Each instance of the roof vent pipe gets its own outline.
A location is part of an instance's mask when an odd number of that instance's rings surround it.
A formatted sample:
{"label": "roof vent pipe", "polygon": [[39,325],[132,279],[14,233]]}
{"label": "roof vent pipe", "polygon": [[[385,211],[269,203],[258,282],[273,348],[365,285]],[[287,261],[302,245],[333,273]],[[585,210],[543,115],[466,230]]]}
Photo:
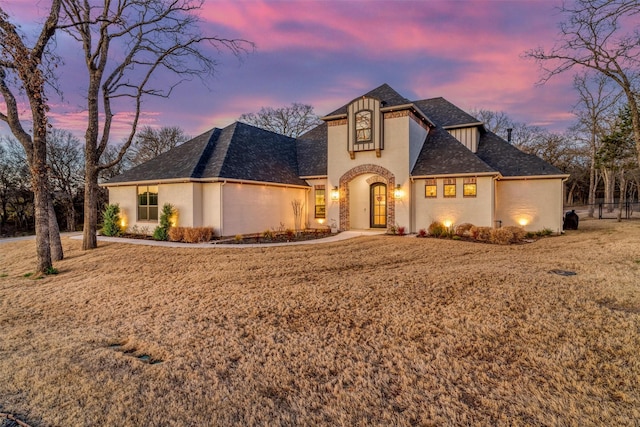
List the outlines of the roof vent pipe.
{"label": "roof vent pipe", "polygon": [[512,133],[513,129],[512,128],[508,128],[507,131],[507,142],[511,144],[512,140]]}

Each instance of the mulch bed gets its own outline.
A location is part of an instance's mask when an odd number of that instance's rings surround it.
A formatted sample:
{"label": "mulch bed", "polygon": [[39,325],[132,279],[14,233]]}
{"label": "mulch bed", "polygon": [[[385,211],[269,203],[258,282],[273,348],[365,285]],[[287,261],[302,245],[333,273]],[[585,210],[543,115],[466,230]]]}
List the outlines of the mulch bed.
{"label": "mulch bed", "polygon": [[265,233],[259,233],[243,235],[241,239],[231,238],[218,241],[218,243],[231,244],[254,244],[258,243],[262,244],[295,242],[313,240],[328,237],[331,235],[330,230],[318,229],[312,229],[297,233],[279,232],[275,232],[271,235],[265,236]]}

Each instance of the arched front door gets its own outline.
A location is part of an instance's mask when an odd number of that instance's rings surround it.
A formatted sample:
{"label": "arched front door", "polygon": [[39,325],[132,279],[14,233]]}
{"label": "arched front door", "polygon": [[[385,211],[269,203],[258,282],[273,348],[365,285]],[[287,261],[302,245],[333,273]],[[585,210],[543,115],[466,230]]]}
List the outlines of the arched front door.
{"label": "arched front door", "polygon": [[371,212],[370,225],[371,228],[387,228],[387,186],[383,183],[375,183],[370,186],[370,214]]}

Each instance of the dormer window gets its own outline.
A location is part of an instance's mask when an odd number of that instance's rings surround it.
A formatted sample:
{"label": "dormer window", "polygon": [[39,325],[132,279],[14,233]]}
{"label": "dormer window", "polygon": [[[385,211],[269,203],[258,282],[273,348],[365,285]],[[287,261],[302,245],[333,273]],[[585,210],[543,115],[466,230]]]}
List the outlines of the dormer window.
{"label": "dormer window", "polygon": [[363,110],[365,111],[360,111],[355,115],[356,137],[356,143],[366,142],[371,141],[372,133],[372,112],[369,110]]}
{"label": "dormer window", "polygon": [[364,96],[353,101],[347,106],[348,136],[348,140],[347,149],[350,155],[351,159],[355,159],[356,152],[371,151],[375,151],[377,157],[381,157],[382,150],[384,149],[383,136],[383,124],[380,100],[373,98]]}

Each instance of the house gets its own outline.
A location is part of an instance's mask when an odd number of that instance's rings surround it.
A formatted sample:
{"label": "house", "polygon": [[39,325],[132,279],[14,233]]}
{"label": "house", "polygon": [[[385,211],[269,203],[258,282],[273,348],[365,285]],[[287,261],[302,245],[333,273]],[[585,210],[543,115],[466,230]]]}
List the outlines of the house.
{"label": "house", "polygon": [[[569,176],[539,158],[523,152],[485,128],[482,123],[443,98],[409,101],[385,83],[323,117],[324,123],[297,139],[287,137],[238,122],[221,129],[215,128],[177,147],[106,182],[110,203],[118,203],[126,226],[147,227],[152,230],[157,225],[159,207],[168,202],[178,208],[177,224],[183,226],[207,226],[224,236],[261,232],[272,228],[304,226],[313,228],[331,226],[341,230],[381,228],[404,226],[407,231],[416,232],[437,220],[448,226],[464,223],[494,227],[517,225],[533,232],[545,228],[558,232],[562,230],[564,180]],[[296,200],[302,205],[302,217],[297,225],[292,204]]]}

